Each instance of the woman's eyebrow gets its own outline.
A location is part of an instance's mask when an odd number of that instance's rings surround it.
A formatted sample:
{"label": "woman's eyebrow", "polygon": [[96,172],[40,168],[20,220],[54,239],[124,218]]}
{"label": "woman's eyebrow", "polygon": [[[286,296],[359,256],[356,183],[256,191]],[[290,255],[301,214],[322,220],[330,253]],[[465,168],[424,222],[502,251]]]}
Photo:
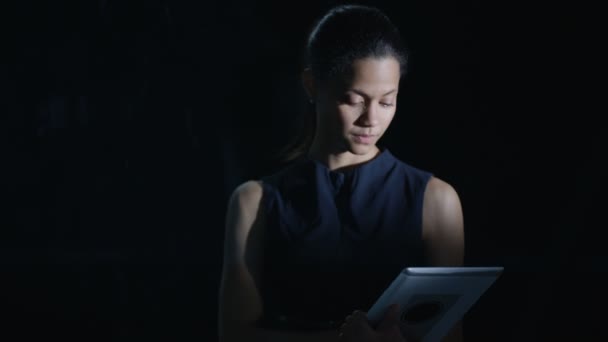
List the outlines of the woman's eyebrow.
{"label": "woman's eyebrow", "polygon": [[[351,89],[348,91],[351,91],[360,95],[364,97],[369,98],[370,96],[366,94],[362,91],[355,89]],[[394,89],[382,95],[383,96],[385,96],[397,91],[397,89]]]}

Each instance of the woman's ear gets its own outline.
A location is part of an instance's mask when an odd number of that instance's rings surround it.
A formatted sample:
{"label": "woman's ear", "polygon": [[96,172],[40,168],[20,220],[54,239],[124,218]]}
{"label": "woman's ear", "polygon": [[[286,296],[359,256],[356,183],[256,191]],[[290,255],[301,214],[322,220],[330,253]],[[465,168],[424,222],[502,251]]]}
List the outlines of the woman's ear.
{"label": "woman's ear", "polygon": [[314,79],[311,68],[307,68],[303,70],[301,75],[304,88],[311,103],[315,101],[315,97],[316,93],[315,90]]}

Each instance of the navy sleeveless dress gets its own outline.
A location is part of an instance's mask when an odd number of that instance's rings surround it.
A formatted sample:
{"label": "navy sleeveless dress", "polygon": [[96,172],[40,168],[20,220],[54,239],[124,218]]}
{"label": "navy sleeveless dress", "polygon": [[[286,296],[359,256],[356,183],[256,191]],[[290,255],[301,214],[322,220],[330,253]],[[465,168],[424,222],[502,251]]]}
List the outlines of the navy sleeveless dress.
{"label": "navy sleeveless dress", "polygon": [[374,159],[347,170],[333,171],[320,162],[305,156],[275,174],[262,178],[264,192],[263,201],[266,217],[264,257],[260,289],[264,307],[264,319],[259,323],[266,328],[293,330],[314,330],[336,328],[346,316],[356,309],[367,311],[384,290],[405,266],[424,266],[424,252],[421,240],[422,203],[425,187],[432,174],[411,166],[393,156],[388,149],[382,148]]}

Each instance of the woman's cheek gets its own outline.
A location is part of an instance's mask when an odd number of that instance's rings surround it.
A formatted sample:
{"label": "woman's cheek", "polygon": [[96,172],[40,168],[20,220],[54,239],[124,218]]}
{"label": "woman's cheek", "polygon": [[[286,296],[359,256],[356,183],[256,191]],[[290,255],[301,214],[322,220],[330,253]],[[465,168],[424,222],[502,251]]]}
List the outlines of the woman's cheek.
{"label": "woman's cheek", "polygon": [[353,122],[354,121],[356,117],[356,113],[351,109],[344,108],[340,108],[338,117],[339,117],[341,122],[345,127],[350,126],[351,122]]}

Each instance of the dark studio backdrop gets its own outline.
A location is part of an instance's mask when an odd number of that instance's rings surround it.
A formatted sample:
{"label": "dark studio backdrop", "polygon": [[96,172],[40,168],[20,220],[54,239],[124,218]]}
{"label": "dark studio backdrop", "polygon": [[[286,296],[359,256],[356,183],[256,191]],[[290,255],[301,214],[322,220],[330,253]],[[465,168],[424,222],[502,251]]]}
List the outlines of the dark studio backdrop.
{"label": "dark studio backdrop", "polygon": [[[3,210],[0,234],[0,340],[9,341],[45,337],[80,340],[151,339],[164,338],[177,341],[214,340],[216,332],[217,297],[226,206],[229,194],[238,184],[274,171],[281,165],[272,157],[299,128],[305,97],[299,81],[301,49],[311,22],[336,1],[254,2],[244,1],[21,1],[2,4],[2,184]],[[598,234],[604,227],[600,202],[601,162],[604,152],[599,140],[603,129],[594,118],[603,112],[590,101],[600,90],[591,86],[599,77],[597,28],[590,9],[569,3],[459,1],[440,3],[420,1],[366,1],[384,10],[400,28],[412,52],[409,73],[402,82],[397,116],[383,141],[396,156],[451,183],[459,191],[464,208],[468,265],[505,265],[505,273],[465,317],[465,340],[536,341],[564,335],[589,341],[607,338],[603,318],[589,311],[607,305],[605,244]]]}

